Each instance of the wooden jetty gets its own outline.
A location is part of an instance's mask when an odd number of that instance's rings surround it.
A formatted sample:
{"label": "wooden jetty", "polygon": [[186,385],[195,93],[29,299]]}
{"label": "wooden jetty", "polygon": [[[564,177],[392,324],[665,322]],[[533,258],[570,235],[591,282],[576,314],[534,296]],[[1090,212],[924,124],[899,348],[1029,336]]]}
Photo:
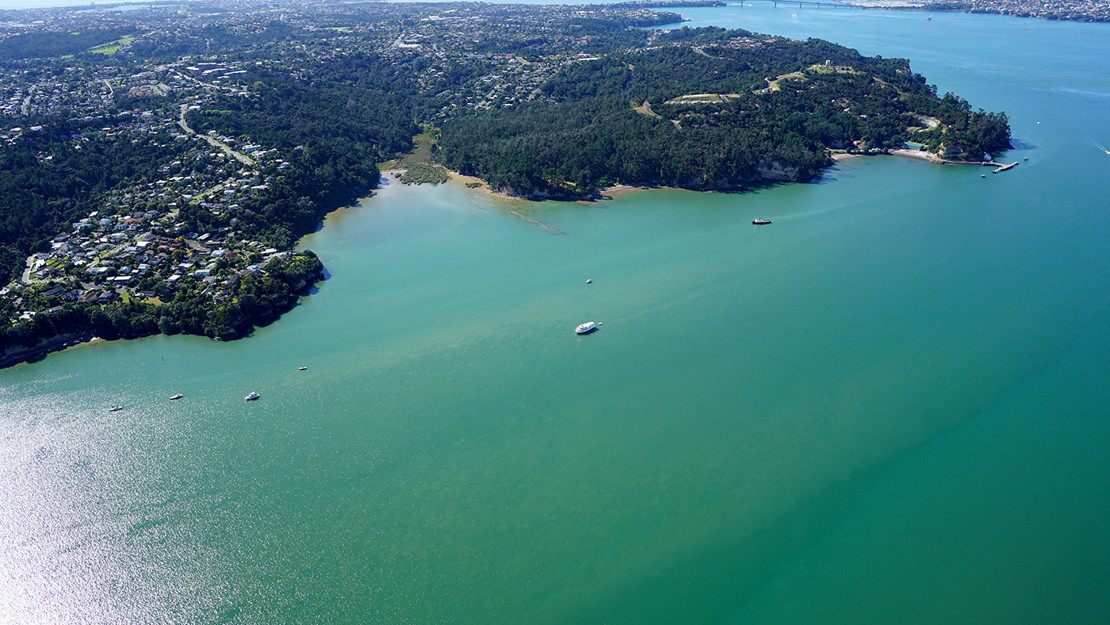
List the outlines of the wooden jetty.
{"label": "wooden jetty", "polygon": [[1010,170],[1020,163],[1016,161],[1009,164],[1003,164],[995,162],[984,163],[984,165],[991,165],[998,167],[991,172],[994,173],[998,173]]}

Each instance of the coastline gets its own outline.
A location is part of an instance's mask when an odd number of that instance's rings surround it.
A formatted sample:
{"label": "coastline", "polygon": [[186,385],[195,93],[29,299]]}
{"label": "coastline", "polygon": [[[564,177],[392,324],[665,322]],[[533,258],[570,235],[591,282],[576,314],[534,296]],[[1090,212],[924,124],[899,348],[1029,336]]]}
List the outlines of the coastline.
{"label": "coastline", "polygon": [[[515,197],[503,192],[493,190],[485,181],[477,177],[465,175],[455,170],[444,168],[448,175],[448,179],[444,184],[450,184],[463,185],[472,190],[479,191],[491,196],[512,200],[523,200],[523,198]],[[380,170],[381,176],[388,178],[390,183],[405,184],[400,179],[400,175],[407,171],[403,168],[395,168]]]}
{"label": "coastline", "polygon": [[186,332],[168,333],[160,331],[149,332],[121,333],[116,329],[106,338],[95,335],[91,330],[84,328],[78,331],[68,332],[47,337],[30,346],[11,345],[0,354],[0,370],[26,362],[34,362],[42,359],[50,354],[92,342],[116,340],[129,340],[161,335],[164,336],[185,335],[206,337],[217,342],[238,340],[250,336],[256,328],[267,326],[295,307],[302,297],[310,296],[312,287],[324,278],[322,274],[311,281],[303,281],[295,285],[290,285],[290,297],[276,302],[270,309],[253,316],[243,317],[230,327],[226,333],[214,335]]}
{"label": "coastline", "polygon": [[101,339],[87,332],[85,333],[71,333],[44,339],[35,345],[23,350],[9,350],[0,357],[0,369],[7,368],[21,363],[37,361],[52,353],[63,351],[69,348]]}
{"label": "coastline", "polygon": [[[537,201],[493,189],[483,179],[447,169],[448,179],[444,184],[463,185],[469,191],[476,191],[490,198],[502,210],[524,221],[542,228],[553,234],[564,234],[564,232],[527,214],[525,207]],[[80,332],[61,335],[44,339],[35,345],[24,349],[11,349],[0,355],[0,370],[20,363],[36,361],[50,354],[98,339],[89,332]],[[215,340],[233,340],[249,336],[253,328],[267,325],[295,306],[298,299],[309,293],[311,284],[300,284],[298,289],[294,289],[291,300],[259,317],[240,320],[227,336],[211,337]],[[973,161],[958,161],[944,159],[932,153],[909,149],[896,149],[877,154],[864,154],[841,152],[831,154],[832,166],[844,161],[866,156],[895,156],[923,161],[939,165],[967,165],[982,166],[999,164]],[[590,198],[570,201],[582,204],[611,200],[636,191],[673,188],[618,184],[598,189],[596,195]],[[391,183],[401,184],[399,177],[404,169],[394,168],[379,172]],[[119,338],[140,338],[128,336]]]}
{"label": "coastline", "polygon": [[[505,192],[492,189],[485,181],[477,177],[465,175],[453,170],[447,170],[452,180],[456,180],[471,189],[480,191],[492,196],[516,202],[528,202],[533,201],[523,197],[511,195]],[[608,200],[631,192],[666,187],[653,187],[619,184],[598,189],[596,197],[587,199],[568,200],[577,203],[591,203],[600,200]]]}
{"label": "coastline", "polygon": [[[844,151],[831,151],[830,156],[832,162],[828,167],[833,167],[838,163],[858,158],[880,156],[895,156],[924,161],[939,165],[991,166],[1002,164],[991,162],[950,160],[927,151],[899,148],[872,154],[860,153],[851,153]],[[493,189],[485,180],[475,176],[465,175],[455,170],[444,168],[448,175],[447,184],[461,184],[473,191],[478,191],[488,196],[516,204],[534,202],[543,200],[524,197]],[[632,192],[657,189],[682,189],[678,187],[651,186],[624,184],[619,184],[611,186],[599,188],[592,197],[561,201],[567,201],[586,204],[594,202],[614,199]],[[400,182],[399,175],[406,170],[398,168],[387,169],[380,172],[394,182]],[[508,211],[522,217],[513,208]],[[707,189],[700,192],[712,192],[716,190]]]}
{"label": "coastline", "polygon": [[891,155],[922,160],[937,164],[957,164],[955,161],[950,162],[932,153],[919,150],[898,148],[887,152]]}
{"label": "coastline", "polygon": [[[523,212],[522,208],[531,204],[531,200],[492,189],[487,182],[477,177],[465,175],[457,171],[444,168],[448,174],[448,180],[443,184],[462,186],[468,191],[481,193],[490,199],[491,203],[504,211],[515,216],[521,220],[540,227],[553,234],[566,234],[555,227],[534,218]],[[393,169],[380,172],[389,178],[391,182],[399,182],[399,173],[404,170]]]}
{"label": "coastline", "polygon": [[[601,199],[612,199],[636,191],[649,190],[651,187],[638,186],[634,185],[615,185],[610,187],[606,187],[598,190]],[[661,189],[666,187],[657,187]]]}
{"label": "coastline", "polygon": [[[444,168],[450,176],[447,183],[464,184],[468,189],[481,192],[487,195],[516,203],[525,203],[537,201],[525,197],[517,196],[491,188],[487,182],[479,177],[462,174],[458,171]],[[644,190],[668,188],[669,187],[650,187],[646,186],[618,184],[608,187],[599,188],[594,197],[566,201],[581,203],[591,203],[600,200],[608,200],[631,192]],[[398,169],[391,169],[380,172],[396,181],[398,176],[404,170]]]}
{"label": "coastline", "polygon": [[[831,167],[841,162],[864,157],[887,156],[895,156],[920,160],[939,165],[964,165],[983,166],[993,164],[976,161],[961,161],[945,159],[929,152],[899,148],[875,154],[836,152],[829,154],[832,161]],[[449,176],[447,184],[465,184],[468,189],[481,192],[489,196],[516,203],[528,203],[536,200],[492,189],[487,182],[477,177],[462,174],[454,170],[447,169]],[[619,184],[611,186],[599,188],[594,197],[567,201],[586,204],[602,200],[610,200],[637,191],[664,189],[682,189],[678,187],[653,186]],[[398,175],[405,170],[399,169],[382,170],[381,174],[398,182]],[[708,193],[716,190],[700,190]]]}
{"label": "coastline", "polygon": [[934,154],[918,150],[904,149],[896,149],[887,151],[891,155],[928,161],[935,164],[946,165],[955,165],[976,166],[980,167],[987,166],[1000,166],[1003,164],[992,161],[987,162],[983,161],[965,161],[945,159]]}

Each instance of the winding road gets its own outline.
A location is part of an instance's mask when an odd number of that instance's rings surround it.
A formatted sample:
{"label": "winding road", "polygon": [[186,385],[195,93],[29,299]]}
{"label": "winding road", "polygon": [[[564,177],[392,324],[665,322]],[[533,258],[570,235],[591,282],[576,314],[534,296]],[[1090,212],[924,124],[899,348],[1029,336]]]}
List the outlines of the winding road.
{"label": "winding road", "polygon": [[178,125],[188,134],[200,136],[213,146],[219,148],[229,155],[235,158],[244,164],[250,166],[254,166],[255,161],[249,157],[232,149],[225,144],[213,138],[206,135],[200,135],[190,128],[185,120],[185,116],[188,109],[188,103],[181,104]]}

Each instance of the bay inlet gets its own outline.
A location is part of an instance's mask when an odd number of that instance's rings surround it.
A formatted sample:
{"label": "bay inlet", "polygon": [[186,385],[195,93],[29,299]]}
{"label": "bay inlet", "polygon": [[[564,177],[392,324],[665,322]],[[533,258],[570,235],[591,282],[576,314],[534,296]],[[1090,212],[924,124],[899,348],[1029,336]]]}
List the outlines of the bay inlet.
{"label": "bay inlet", "polygon": [[[962,15],[780,8],[769,5],[686,9],[692,22],[837,41],[866,53],[907,57],[928,80],[985,108],[1009,112],[1017,147],[997,159],[1022,165],[1003,175],[890,157],[848,159],[816,182],[730,194],[638,189],[597,203],[527,203],[480,194],[460,184],[412,187],[391,183],[355,207],[338,211],[300,244],[319,253],[331,276],[296,308],[246,340],[224,343],[183,336],[88,344],[0,373],[0,623],[212,622],[489,623],[1102,623],[1110,609],[1102,590],[1110,581],[1109,391],[1103,381],[1110,338],[1109,159],[1095,143],[1110,143],[1110,78],[1101,67],[1110,52],[1107,26]],[[1024,42],[1005,59],[982,52],[992,42]],[[586,319],[605,322],[600,331],[580,338],[572,330]]]}

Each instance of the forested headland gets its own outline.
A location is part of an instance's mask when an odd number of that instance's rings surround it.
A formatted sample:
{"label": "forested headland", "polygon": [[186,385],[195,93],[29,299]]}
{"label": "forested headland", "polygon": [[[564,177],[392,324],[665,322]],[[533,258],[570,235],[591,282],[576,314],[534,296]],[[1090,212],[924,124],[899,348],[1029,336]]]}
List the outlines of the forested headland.
{"label": "forested headland", "polygon": [[[488,180],[493,187],[527,197],[589,197],[602,187],[614,185],[667,186],[701,190],[742,188],[774,180],[809,181],[830,163],[829,150],[870,153],[901,147],[904,141],[920,142],[930,151],[971,158],[1010,147],[1006,115],[974,111],[966,101],[951,94],[942,97],[902,59],[870,58],[820,39],[801,42],[753,36],[750,32],[709,29],[674,31],[658,36],[650,47],[620,53],[570,67],[540,87],[546,98],[510,108],[497,108],[451,119],[442,126],[440,157],[450,168]],[[924,120],[936,120],[935,128],[927,128]]]}

